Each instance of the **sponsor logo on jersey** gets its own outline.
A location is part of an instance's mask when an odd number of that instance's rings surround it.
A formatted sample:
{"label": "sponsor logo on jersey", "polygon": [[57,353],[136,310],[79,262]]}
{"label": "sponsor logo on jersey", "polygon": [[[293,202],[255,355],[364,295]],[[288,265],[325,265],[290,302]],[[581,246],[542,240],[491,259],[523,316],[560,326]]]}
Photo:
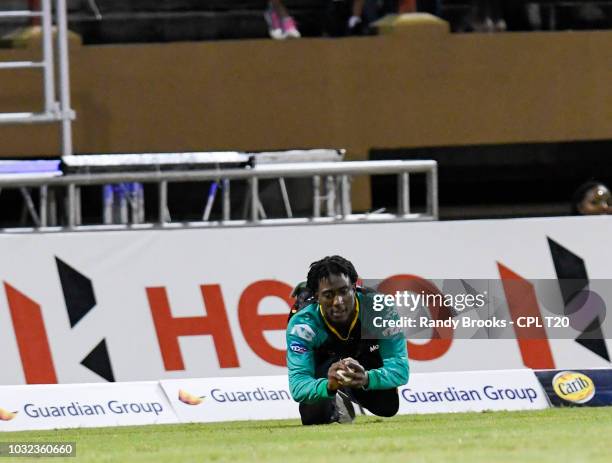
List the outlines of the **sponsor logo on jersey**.
{"label": "sponsor logo on jersey", "polygon": [[295,335],[309,342],[313,340],[315,336],[315,333],[311,327],[305,324],[296,324],[292,329],[290,333],[291,335]]}
{"label": "sponsor logo on jersey", "polygon": [[552,383],[555,393],[561,398],[569,402],[580,404],[585,403],[592,399],[595,394],[595,386],[590,377],[582,373],[570,371],[564,371],[559,373],[553,378]]}
{"label": "sponsor logo on jersey", "polygon": [[308,351],[308,348],[302,344],[296,341],[294,341],[290,343],[290,350],[299,354],[302,354]]}
{"label": "sponsor logo on jersey", "polygon": [[379,344],[375,344],[377,345],[371,345],[370,347],[370,351],[371,353],[379,349]]}

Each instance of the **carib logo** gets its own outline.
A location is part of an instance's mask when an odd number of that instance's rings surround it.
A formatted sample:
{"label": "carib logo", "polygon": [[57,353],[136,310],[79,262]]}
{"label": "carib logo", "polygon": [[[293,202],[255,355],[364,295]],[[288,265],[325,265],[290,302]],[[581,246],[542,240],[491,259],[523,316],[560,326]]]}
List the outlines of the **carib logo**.
{"label": "carib logo", "polygon": [[582,373],[570,371],[562,371],[554,376],[552,383],[555,393],[562,399],[572,403],[583,404],[589,401],[594,397],[596,390],[595,386],[590,377]]}
{"label": "carib logo", "polygon": [[6,410],[2,408],[0,408],[0,421],[9,421],[15,418],[16,417],[18,412],[11,412]]}

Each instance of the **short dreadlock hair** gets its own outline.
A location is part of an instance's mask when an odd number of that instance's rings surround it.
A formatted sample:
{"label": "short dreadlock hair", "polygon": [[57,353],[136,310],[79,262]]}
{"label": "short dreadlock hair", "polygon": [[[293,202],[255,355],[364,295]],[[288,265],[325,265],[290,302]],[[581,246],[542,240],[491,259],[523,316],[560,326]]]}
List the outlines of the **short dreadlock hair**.
{"label": "short dreadlock hair", "polygon": [[318,261],[311,263],[307,278],[306,286],[311,290],[313,294],[318,291],[320,279],[328,278],[332,275],[346,275],[351,283],[353,284],[357,283],[358,275],[352,263],[346,259],[337,255],[332,256],[328,256]]}

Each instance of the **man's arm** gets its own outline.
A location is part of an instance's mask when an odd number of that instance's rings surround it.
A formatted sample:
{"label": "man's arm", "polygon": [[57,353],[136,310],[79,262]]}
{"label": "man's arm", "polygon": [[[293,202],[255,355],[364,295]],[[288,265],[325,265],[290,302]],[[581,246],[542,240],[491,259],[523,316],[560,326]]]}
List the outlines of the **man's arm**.
{"label": "man's arm", "polygon": [[303,316],[298,313],[290,320],[287,330],[287,362],[290,392],[295,401],[309,403],[328,398],[333,397],[334,391],[328,391],[329,383],[328,378],[315,378],[315,365],[314,358],[315,336],[314,330]]}

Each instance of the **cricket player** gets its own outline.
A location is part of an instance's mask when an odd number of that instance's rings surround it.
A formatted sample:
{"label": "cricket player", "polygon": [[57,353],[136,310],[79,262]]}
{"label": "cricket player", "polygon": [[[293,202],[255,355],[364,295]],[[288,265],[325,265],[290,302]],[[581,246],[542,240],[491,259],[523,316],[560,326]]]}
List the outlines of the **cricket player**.
{"label": "cricket player", "polygon": [[357,287],[358,275],[352,263],[339,256],[330,256],[311,264],[306,283],[299,286],[294,293],[297,299],[291,314],[287,329],[287,360],[290,390],[294,400],[300,403],[299,409],[303,425],[352,422],[355,415],[351,400],[378,416],[390,417],[397,413],[399,406],[398,387],[407,383],[409,372],[405,337],[401,332],[375,339],[362,339],[362,315],[371,309],[374,292]]}

